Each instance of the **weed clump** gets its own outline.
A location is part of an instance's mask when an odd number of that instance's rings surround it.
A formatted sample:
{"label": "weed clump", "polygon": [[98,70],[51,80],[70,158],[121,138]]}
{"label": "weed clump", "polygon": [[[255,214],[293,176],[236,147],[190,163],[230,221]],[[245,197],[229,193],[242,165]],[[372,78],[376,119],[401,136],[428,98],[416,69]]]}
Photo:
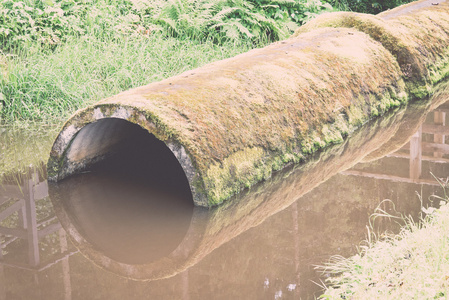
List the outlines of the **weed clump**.
{"label": "weed clump", "polygon": [[[417,223],[410,217],[395,217],[405,222],[398,235],[384,235],[380,238],[376,238],[371,231],[365,245],[360,248],[359,254],[348,258],[338,256],[333,258],[330,263],[325,266],[319,267],[329,276],[326,280],[327,286],[320,299],[434,299],[447,298],[449,294],[449,205],[447,197],[441,199],[439,208],[423,208],[424,215]],[[379,211],[375,216],[392,217],[384,211]],[[447,188],[447,181],[442,185]]]}

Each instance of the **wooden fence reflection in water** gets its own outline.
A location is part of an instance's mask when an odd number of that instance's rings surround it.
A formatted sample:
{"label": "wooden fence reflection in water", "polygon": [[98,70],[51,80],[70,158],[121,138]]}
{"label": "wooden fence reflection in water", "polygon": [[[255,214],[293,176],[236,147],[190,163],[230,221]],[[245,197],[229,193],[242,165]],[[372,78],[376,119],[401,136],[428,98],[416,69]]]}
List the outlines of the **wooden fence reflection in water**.
{"label": "wooden fence reflection in water", "polygon": [[[39,181],[39,176],[37,171],[33,170],[31,174],[31,178],[26,178],[13,185],[11,182],[0,184],[0,206],[6,206],[0,213],[0,222],[2,222],[17,212],[17,222],[15,227],[9,226],[0,226],[0,282],[5,283],[4,274],[4,266],[26,270],[28,270],[34,274],[35,285],[39,287],[39,278],[36,274],[50,267],[61,261],[65,296],[66,300],[71,299],[71,290],[69,266],[68,258],[78,251],[69,251],[68,243],[66,233],[53,213],[39,220],[36,210],[36,201],[44,199],[48,197],[48,186],[46,180]],[[51,256],[51,260],[42,261],[40,253],[39,242],[42,238],[57,232],[59,240],[60,253]],[[28,249],[27,261],[19,261],[13,259],[9,259],[9,255],[4,253],[8,245],[21,239],[26,242]],[[0,300],[6,299],[6,292],[4,284],[0,284]]]}
{"label": "wooden fence reflection in water", "polygon": [[[445,164],[449,163],[449,146],[446,142],[445,136],[449,134],[449,126],[446,125],[446,115],[449,111],[449,103],[445,103],[428,115],[426,122],[419,127],[419,129],[404,146],[397,151],[386,156],[387,157],[409,159],[409,176],[407,177],[381,173],[374,173],[350,169],[339,173],[345,175],[360,176],[378,179],[390,180],[394,182],[400,182],[439,186],[441,184],[434,178],[430,178],[427,176],[423,176],[422,168],[423,162],[429,162],[437,164]],[[444,181],[446,178],[439,178]]]}

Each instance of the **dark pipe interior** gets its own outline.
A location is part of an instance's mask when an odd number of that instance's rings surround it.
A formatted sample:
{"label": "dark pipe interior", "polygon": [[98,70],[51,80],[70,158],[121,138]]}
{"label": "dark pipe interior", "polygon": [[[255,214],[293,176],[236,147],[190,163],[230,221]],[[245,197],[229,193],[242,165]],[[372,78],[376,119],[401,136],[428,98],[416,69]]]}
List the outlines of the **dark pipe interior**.
{"label": "dark pipe interior", "polygon": [[[102,159],[85,167],[83,172],[67,178],[59,183],[60,196],[65,207],[78,231],[98,250],[116,261],[131,264],[140,264],[150,262],[170,254],[183,240],[189,227],[193,212],[193,201],[187,179],[179,163],[167,146],[139,126],[121,119],[102,119],[90,128],[87,126],[83,128],[86,132],[77,135],[72,144],[81,144],[76,139],[83,136],[96,137],[101,140],[105,136],[115,136],[105,151],[103,146]],[[93,142],[91,147],[100,147]],[[94,153],[91,148],[87,153]],[[89,147],[88,142],[84,147]]]}
{"label": "dark pipe interior", "polygon": [[161,185],[168,188],[183,189],[188,182],[180,164],[168,147],[162,142],[149,133],[144,129],[137,125],[122,119],[112,118],[106,118],[87,125],[80,130],[71,143],[71,145],[66,155],[70,161],[81,162],[85,165],[81,170],[88,171],[113,173],[125,177],[131,178],[138,181],[145,180],[146,184],[150,178],[153,184]]}

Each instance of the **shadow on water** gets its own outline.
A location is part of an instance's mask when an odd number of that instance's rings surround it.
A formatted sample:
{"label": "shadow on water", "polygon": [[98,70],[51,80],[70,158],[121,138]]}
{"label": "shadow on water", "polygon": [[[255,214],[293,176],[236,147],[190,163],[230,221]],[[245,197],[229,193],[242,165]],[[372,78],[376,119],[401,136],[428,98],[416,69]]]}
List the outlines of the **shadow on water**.
{"label": "shadow on water", "polygon": [[[449,110],[449,92],[444,88],[428,102],[417,102],[365,125],[342,144],[332,147],[299,166],[293,166],[274,175],[271,179],[236,197],[222,206],[208,210],[193,206],[188,184],[177,162],[161,163],[170,159],[162,144],[155,147],[155,139],[138,128],[127,131],[128,139],[89,170],[47,188],[45,178],[34,175],[20,181],[4,180],[0,188],[0,237],[1,246],[0,283],[0,299],[73,299],[77,298],[118,299],[133,297],[140,299],[308,299],[320,294],[320,288],[315,283],[325,279],[312,266],[325,263],[332,254],[347,256],[355,253],[356,247],[365,237],[369,216],[384,199],[392,200],[381,204],[384,210],[394,213],[393,203],[397,212],[418,217],[422,205],[416,193],[420,194],[425,204],[444,192],[433,176],[444,178],[449,175],[449,146],[445,137],[449,132],[444,116]],[[379,231],[397,230],[397,224],[381,218],[376,224]]]}

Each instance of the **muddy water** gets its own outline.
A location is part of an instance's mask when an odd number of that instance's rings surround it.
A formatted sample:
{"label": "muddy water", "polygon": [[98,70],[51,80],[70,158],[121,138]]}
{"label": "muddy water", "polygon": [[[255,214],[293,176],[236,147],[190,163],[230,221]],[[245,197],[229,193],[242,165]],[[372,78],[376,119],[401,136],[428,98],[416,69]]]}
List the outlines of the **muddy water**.
{"label": "muddy water", "polygon": [[[449,175],[449,143],[445,137],[449,132],[445,117],[449,110],[449,94],[443,89],[429,102],[413,104],[390,115],[367,124],[344,143],[317,155],[299,167],[291,167],[275,175],[268,181],[240,195],[219,208],[209,210],[193,207],[187,184],[182,176],[171,181],[164,177],[164,165],[145,159],[145,140],[130,156],[129,149],[83,173],[67,179],[56,185],[47,185],[44,169],[32,167],[20,175],[10,171],[5,175],[0,188],[0,232],[2,249],[0,259],[0,299],[312,299],[320,294],[319,283],[326,278],[314,268],[327,262],[332,255],[348,256],[356,253],[356,247],[365,239],[370,217],[378,206],[392,214],[419,216],[421,204],[428,205],[438,203],[444,192],[435,178],[446,179]],[[375,231],[397,230],[397,224],[381,217],[374,222]],[[162,168],[155,178],[148,168]]]}

